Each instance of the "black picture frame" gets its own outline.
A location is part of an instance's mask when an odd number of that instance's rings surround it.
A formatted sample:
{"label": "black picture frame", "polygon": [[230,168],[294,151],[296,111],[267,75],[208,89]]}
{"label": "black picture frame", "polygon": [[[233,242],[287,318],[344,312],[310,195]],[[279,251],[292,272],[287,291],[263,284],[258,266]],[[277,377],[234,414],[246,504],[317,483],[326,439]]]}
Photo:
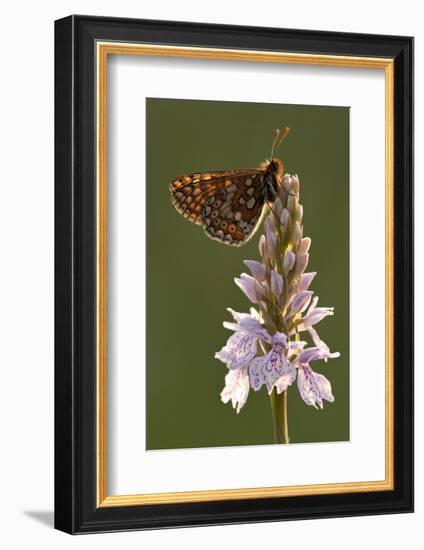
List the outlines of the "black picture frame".
{"label": "black picture frame", "polygon": [[[396,513],[413,511],[413,117],[413,39],[409,37],[218,25],[82,16],[73,15],[55,22],[55,527],[71,534],[143,529]],[[161,44],[326,54],[338,56],[384,57],[394,60],[394,311],[396,338],[394,344],[394,490],[370,492],[137,506],[98,507],[96,496],[96,209],[96,104],[95,100],[96,72],[96,44],[98,40]]]}

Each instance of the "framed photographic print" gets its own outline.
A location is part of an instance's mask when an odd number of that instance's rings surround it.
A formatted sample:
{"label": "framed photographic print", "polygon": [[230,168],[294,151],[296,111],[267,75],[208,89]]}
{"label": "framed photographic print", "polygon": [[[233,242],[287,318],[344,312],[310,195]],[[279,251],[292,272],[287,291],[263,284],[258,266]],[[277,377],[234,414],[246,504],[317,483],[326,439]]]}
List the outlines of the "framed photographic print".
{"label": "framed photographic print", "polygon": [[77,533],[404,512],[413,510],[413,134],[413,38],[78,16],[57,20],[55,27],[55,344],[55,526],[60,530]]}

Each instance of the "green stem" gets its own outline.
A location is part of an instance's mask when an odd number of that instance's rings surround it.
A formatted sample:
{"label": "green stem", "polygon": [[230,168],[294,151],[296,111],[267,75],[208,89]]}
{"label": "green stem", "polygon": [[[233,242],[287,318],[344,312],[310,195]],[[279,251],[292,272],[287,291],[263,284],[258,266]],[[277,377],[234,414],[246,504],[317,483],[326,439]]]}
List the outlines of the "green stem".
{"label": "green stem", "polygon": [[288,400],[287,395],[287,390],[278,395],[275,387],[270,396],[272,413],[273,423],[274,442],[277,444],[288,444],[289,442],[288,424],[287,403]]}

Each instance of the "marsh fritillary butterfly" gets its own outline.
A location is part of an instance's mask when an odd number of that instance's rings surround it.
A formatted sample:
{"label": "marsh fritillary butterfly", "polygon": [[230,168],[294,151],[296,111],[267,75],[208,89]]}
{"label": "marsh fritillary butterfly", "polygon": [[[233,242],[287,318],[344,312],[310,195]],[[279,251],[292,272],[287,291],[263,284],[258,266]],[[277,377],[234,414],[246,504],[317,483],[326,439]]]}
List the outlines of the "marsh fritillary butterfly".
{"label": "marsh fritillary butterfly", "polygon": [[275,150],[288,134],[290,128],[285,128],[279,141],[280,130],[275,131],[271,152],[271,158],[263,163],[260,168],[197,173],[187,174],[173,180],[170,185],[171,199],[174,206],[186,219],[202,226],[209,237],[225,244],[239,246],[249,241],[255,233],[266,210],[265,204],[269,205],[275,200],[282,178],[284,169],[281,161],[273,156]]}

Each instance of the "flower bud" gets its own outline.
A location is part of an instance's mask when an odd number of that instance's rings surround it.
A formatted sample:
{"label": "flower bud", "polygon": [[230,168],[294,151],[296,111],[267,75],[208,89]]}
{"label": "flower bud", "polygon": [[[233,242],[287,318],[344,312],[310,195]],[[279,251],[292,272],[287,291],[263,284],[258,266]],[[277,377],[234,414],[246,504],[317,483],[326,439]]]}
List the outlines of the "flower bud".
{"label": "flower bud", "polygon": [[296,195],[290,194],[287,200],[287,207],[291,214],[294,214],[296,209],[298,205],[298,198]]}
{"label": "flower bud", "polygon": [[309,287],[316,274],[316,272],[308,272],[310,273],[305,273],[301,275],[299,283],[299,290],[302,291],[307,290]]}
{"label": "flower bud", "polygon": [[282,213],[280,217],[281,231],[282,229],[283,234],[287,232],[290,222],[290,215],[289,211],[285,208]]}
{"label": "flower bud", "polygon": [[299,180],[297,175],[292,175],[291,180],[291,189],[292,193],[294,193],[298,194],[299,192],[300,185]]}
{"label": "flower bud", "polygon": [[298,254],[296,257],[296,263],[294,271],[294,276],[297,277],[303,274],[308,264],[309,258],[309,254],[305,253],[306,254]]}
{"label": "flower bud", "polygon": [[311,239],[308,237],[306,237],[301,239],[298,250],[298,254],[303,254],[308,252],[311,244]]}
{"label": "flower bud", "polygon": [[269,253],[272,255],[275,253],[277,243],[277,239],[273,229],[274,229],[273,223],[270,218],[270,216],[269,215],[266,219],[265,224],[265,231],[266,247]]}
{"label": "flower bud", "polygon": [[303,206],[300,204],[298,204],[295,210],[294,216],[296,221],[300,223],[301,223],[303,216]]}
{"label": "flower bud", "polygon": [[310,302],[313,292],[311,291],[305,290],[298,293],[293,300],[291,304],[291,309],[292,313],[296,314],[305,310]]}
{"label": "flower bud", "polygon": [[291,187],[291,182],[292,178],[289,174],[285,174],[283,177],[282,181],[282,185],[286,192],[290,194],[292,192]]}
{"label": "flower bud", "polygon": [[261,263],[253,260],[245,260],[244,263],[249,269],[254,277],[257,281],[262,282],[265,280],[266,276],[266,270],[265,266]]}
{"label": "flower bud", "polygon": [[288,194],[283,185],[280,185],[279,193],[278,195],[284,209],[284,205],[286,205],[287,201]]}
{"label": "flower bud", "polygon": [[291,250],[287,250],[284,257],[283,267],[285,272],[286,273],[290,272],[294,265],[296,260],[296,256]]}
{"label": "flower bud", "polygon": [[278,272],[272,271],[271,274],[271,289],[277,300],[277,302],[282,293],[283,287],[283,280],[281,276]]}
{"label": "flower bud", "polygon": [[302,230],[298,222],[295,222],[292,232],[290,236],[290,242],[292,243],[293,247],[296,247],[302,236]]}
{"label": "flower bud", "polygon": [[235,278],[234,280],[236,284],[244,293],[252,303],[257,303],[261,301],[265,298],[265,293],[263,288],[256,280],[256,279],[244,273],[242,273],[239,278]]}
{"label": "flower bud", "polygon": [[271,214],[267,216],[265,220],[265,234],[266,234],[270,232],[274,232],[275,230],[275,226],[273,222],[273,215]]}
{"label": "flower bud", "polygon": [[262,234],[259,240],[258,245],[259,253],[261,254],[262,258],[264,258],[266,253],[265,242],[265,236]]}
{"label": "flower bud", "polygon": [[276,217],[279,219],[283,211],[283,205],[279,197],[277,197],[274,202],[273,207],[273,211]]}
{"label": "flower bud", "polygon": [[274,214],[274,212],[272,212],[266,217],[265,222],[265,232],[270,231],[275,233],[278,222],[278,220]]}

